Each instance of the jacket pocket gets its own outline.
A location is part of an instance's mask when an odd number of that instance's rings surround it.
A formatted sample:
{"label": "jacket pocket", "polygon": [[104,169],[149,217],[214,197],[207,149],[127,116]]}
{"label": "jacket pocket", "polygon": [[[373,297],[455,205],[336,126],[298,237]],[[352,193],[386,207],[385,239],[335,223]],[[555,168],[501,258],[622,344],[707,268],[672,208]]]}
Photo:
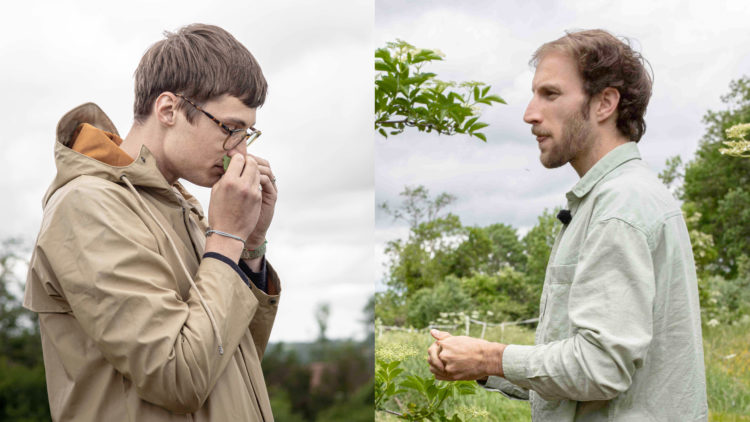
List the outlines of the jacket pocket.
{"label": "jacket pocket", "polygon": [[542,316],[540,320],[537,342],[543,344],[566,338],[570,336],[570,323],[568,315],[568,301],[571,285],[575,276],[576,264],[571,265],[558,265],[548,267],[548,285],[546,291]]}

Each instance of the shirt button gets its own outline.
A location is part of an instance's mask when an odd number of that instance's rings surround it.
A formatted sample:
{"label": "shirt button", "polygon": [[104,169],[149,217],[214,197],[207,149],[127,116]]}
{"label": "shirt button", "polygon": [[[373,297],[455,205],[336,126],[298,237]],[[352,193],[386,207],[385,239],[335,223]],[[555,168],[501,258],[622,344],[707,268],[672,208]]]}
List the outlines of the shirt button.
{"label": "shirt button", "polygon": [[270,298],[269,303],[272,305],[276,304],[277,300],[275,299],[271,299]]}

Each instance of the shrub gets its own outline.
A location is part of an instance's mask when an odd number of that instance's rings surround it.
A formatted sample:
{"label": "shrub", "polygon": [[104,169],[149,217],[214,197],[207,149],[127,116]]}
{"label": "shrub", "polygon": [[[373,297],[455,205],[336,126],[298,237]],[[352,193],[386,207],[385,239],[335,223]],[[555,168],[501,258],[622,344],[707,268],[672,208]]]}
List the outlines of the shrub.
{"label": "shrub", "polygon": [[445,280],[439,283],[433,288],[423,288],[414,293],[410,301],[410,305],[407,312],[407,323],[415,327],[425,327],[438,318],[441,312],[454,312],[466,309],[471,308],[471,299],[461,288],[461,281],[454,276],[448,276]]}

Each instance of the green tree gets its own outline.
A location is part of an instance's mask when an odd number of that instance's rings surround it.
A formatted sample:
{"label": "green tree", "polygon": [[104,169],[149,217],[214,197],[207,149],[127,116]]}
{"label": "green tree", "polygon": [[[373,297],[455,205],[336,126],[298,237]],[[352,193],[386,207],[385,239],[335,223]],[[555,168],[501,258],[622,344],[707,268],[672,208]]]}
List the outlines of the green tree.
{"label": "green tree", "polygon": [[405,41],[397,40],[375,50],[375,129],[383,136],[394,135],[402,133],[406,127],[415,127],[420,131],[433,132],[449,135],[459,133],[474,136],[486,142],[486,136],[479,131],[489,125],[480,121],[480,104],[506,103],[500,96],[489,93],[491,87],[481,82],[445,82],[437,79],[436,74],[422,71],[424,65],[431,62],[444,60],[442,54],[438,50],[418,49]]}
{"label": "green tree", "polygon": [[512,320],[525,319],[536,315],[529,312],[529,304],[540,300],[534,296],[535,292],[524,273],[520,272],[510,266],[506,266],[494,274],[483,274],[477,273],[461,280],[461,285],[464,292],[469,295],[473,302],[472,311],[478,311],[480,315],[488,315],[486,319],[498,322]]}
{"label": "green tree", "polygon": [[718,254],[718,270],[729,279],[734,278],[737,273],[737,260],[742,253],[750,249],[750,190],[745,188],[750,181],[750,160],[727,159],[720,151],[727,140],[727,129],[739,124],[750,121],[750,78],[744,77],[730,83],[730,92],[720,98],[727,108],[720,111],[708,111],[703,119],[707,126],[706,131],[693,160],[686,165],[684,178],[682,199],[693,204],[695,211],[701,216],[695,228],[703,233],[712,235]]}
{"label": "green tree", "polygon": [[546,209],[538,218],[537,223],[524,237],[522,241],[527,258],[526,271],[525,271],[527,283],[530,287],[531,291],[531,296],[536,298],[527,303],[528,309],[528,315],[537,316],[539,311],[539,302],[545,277],[547,264],[557,235],[561,227],[560,223],[556,216],[559,209],[550,210]]}
{"label": "green tree", "polygon": [[440,313],[465,311],[472,307],[472,301],[468,294],[462,290],[460,279],[450,275],[433,287],[429,288],[423,288],[415,292],[410,299],[407,315],[407,323],[412,326],[421,328],[427,326],[439,317]]}
{"label": "green tree", "polygon": [[400,207],[393,209],[386,202],[379,206],[396,219],[408,222],[410,230],[407,240],[399,239],[387,242],[386,251],[389,261],[389,272],[387,285],[398,292],[409,296],[421,288],[433,286],[449,273],[450,257],[457,237],[461,235],[463,228],[457,216],[450,213],[441,217],[442,210],[456,198],[443,192],[432,199],[424,186],[407,187],[401,193],[403,200]]}
{"label": "green tree", "polygon": [[375,293],[375,313],[378,319],[383,325],[392,326],[403,326],[406,322],[406,315],[408,311],[408,307],[405,296],[392,289]]}
{"label": "green tree", "polygon": [[21,280],[14,274],[25,271],[27,264],[21,257],[23,248],[19,240],[9,239],[0,243],[0,420],[46,421],[50,419],[40,337],[36,315],[22,307],[20,299],[13,294],[12,289],[21,291]]}
{"label": "green tree", "polygon": [[524,251],[524,246],[518,236],[517,230],[508,224],[500,223],[496,223],[482,229],[487,233],[493,248],[482,271],[489,274],[498,272],[504,267],[509,266],[518,271],[525,271],[528,259]]}

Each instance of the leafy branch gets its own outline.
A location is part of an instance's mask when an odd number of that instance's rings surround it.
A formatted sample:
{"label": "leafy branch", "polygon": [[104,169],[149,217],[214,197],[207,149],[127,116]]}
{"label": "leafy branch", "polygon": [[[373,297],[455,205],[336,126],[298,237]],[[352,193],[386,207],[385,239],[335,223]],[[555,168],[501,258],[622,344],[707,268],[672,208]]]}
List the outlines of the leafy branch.
{"label": "leafy branch", "polygon": [[427,63],[443,60],[444,55],[437,50],[419,49],[398,38],[396,42],[388,42],[386,47],[375,50],[375,130],[385,137],[402,133],[406,127],[415,127],[420,131],[451,135],[458,133],[474,136],[486,142],[486,134],[478,132],[489,124],[479,121],[482,104],[490,106],[494,103],[506,103],[500,96],[490,93],[490,86],[482,82],[471,81],[458,83],[438,80],[435,73],[423,72],[422,67]]}
{"label": "leafy branch", "polygon": [[[442,407],[445,401],[458,396],[475,394],[476,388],[475,383],[462,381],[458,382],[440,382],[431,377],[423,377],[412,374],[407,376],[400,382],[396,382],[396,378],[404,371],[399,366],[402,361],[396,360],[389,362],[376,358],[375,387],[375,410],[389,413],[403,419],[411,421],[419,421],[428,420],[446,422],[464,422],[458,414],[448,417]],[[386,408],[385,404],[392,398],[399,403],[395,396],[409,392],[416,393],[419,402],[410,401],[405,405],[401,405],[401,411],[396,411]]]}

